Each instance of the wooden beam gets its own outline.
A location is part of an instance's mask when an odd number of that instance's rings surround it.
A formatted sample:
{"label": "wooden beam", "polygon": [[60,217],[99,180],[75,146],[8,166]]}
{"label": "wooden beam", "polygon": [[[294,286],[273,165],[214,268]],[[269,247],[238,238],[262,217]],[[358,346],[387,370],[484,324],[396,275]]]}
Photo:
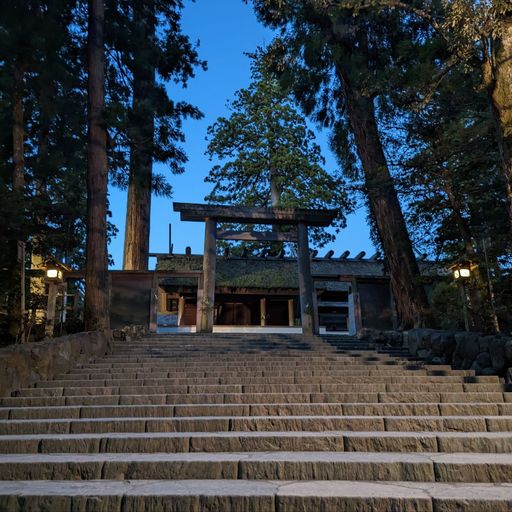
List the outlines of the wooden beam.
{"label": "wooden beam", "polygon": [[228,240],[253,241],[291,242],[297,242],[297,234],[295,230],[287,232],[269,232],[224,230],[217,233],[217,239]]}
{"label": "wooden beam", "polygon": [[304,222],[308,225],[328,227],[337,216],[337,211],[330,209],[317,209],[311,210],[307,209],[285,208],[257,208],[234,206],[181,203],[174,202],[173,207],[174,211],[180,212],[181,221],[197,221],[201,222],[207,219],[214,219],[219,222],[229,222],[251,224],[274,224],[294,225],[300,222]]}

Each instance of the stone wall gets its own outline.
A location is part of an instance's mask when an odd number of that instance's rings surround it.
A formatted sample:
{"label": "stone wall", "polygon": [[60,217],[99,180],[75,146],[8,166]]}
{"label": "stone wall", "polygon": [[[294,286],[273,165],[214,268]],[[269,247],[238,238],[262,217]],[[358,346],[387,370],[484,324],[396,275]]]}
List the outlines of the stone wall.
{"label": "stone wall", "polygon": [[57,374],[66,372],[78,364],[86,362],[93,358],[104,355],[110,351],[111,345],[111,337],[110,332],[105,333],[99,332],[83,332],[57,338],[48,338],[40,342],[9,346],[0,350],[0,396],[6,396],[12,391],[24,387],[28,387],[40,380],[52,379]]}
{"label": "stone wall", "polygon": [[457,369],[474,369],[477,375],[494,375],[507,376],[507,381],[512,381],[512,336],[492,335],[488,336],[473,332],[460,332],[442,331],[430,329],[414,329],[409,331],[400,332],[396,331],[377,331],[363,330],[358,333],[358,337],[379,344],[385,344],[408,348],[410,354],[433,364],[448,364]]}

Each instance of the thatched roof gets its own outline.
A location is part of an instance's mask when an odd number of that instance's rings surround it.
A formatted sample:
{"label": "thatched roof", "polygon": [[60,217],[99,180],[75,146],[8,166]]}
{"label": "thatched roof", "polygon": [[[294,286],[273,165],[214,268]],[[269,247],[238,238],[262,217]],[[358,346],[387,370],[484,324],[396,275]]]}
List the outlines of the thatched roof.
{"label": "thatched roof", "polygon": [[[298,289],[298,279],[297,260],[293,258],[258,258],[252,257],[246,258],[217,256],[216,286],[221,287],[271,289]],[[385,270],[383,260],[355,259],[336,259],[314,258],[311,263],[312,274],[316,277],[331,277],[336,280],[340,277],[379,278],[384,278],[388,275]],[[156,270],[172,272],[201,271],[203,259],[202,255],[172,255],[158,257]],[[197,279],[178,276],[166,279],[163,284],[183,286],[193,286],[197,285]],[[433,276],[441,273],[439,266],[429,262],[420,262],[422,274],[426,276]]]}

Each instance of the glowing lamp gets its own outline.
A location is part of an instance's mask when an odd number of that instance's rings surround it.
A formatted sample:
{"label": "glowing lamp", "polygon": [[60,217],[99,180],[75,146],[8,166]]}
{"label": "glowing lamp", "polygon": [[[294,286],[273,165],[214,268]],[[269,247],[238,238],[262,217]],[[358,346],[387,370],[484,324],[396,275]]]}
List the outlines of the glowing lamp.
{"label": "glowing lamp", "polygon": [[53,262],[47,262],[46,267],[46,279],[49,281],[54,282],[58,282],[62,281],[63,277],[63,273],[59,265]]}
{"label": "glowing lamp", "polygon": [[471,277],[472,266],[471,262],[463,262],[455,264],[451,267],[453,272],[453,275],[456,280],[461,279],[467,279]]}

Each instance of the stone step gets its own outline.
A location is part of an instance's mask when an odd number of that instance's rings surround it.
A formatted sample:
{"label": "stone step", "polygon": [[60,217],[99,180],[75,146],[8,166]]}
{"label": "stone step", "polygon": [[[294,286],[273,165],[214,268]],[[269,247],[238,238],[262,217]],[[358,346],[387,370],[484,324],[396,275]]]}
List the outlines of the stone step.
{"label": "stone step", "polygon": [[304,359],[311,361],[319,361],[333,359],[341,359],[349,357],[368,359],[377,358],[388,359],[392,357],[397,357],[396,353],[373,351],[375,350],[350,350],[352,349],[332,351],[333,350],[324,351],[316,349],[298,350],[270,350],[266,348],[259,350],[249,350],[245,351],[237,349],[229,349],[223,350],[215,345],[210,347],[199,347],[192,349],[186,349],[176,348],[172,349],[158,348],[153,347],[144,349],[132,349],[124,352],[120,351],[114,351],[103,357],[107,360],[146,357],[170,356],[186,358],[201,361],[206,361],[209,355],[216,359],[229,359],[233,354],[237,354],[240,359],[249,361],[266,360],[273,358],[288,360]]}
{"label": "stone step", "polygon": [[[269,370],[264,369],[239,371],[185,371],[181,370],[169,371],[161,369],[146,368],[142,370],[118,368],[107,370],[101,369],[94,370],[78,369],[73,370],[68,373],[56,375],[54,379],[86,379],[117,378],[137,378],[141,377],[154,378],[175,378],[186,377],[190,378],[213,377],[247,377],[245,378],[276,376],[301,376],[305,377],[326,376],[325,370],[306,370],[302,369],[292,370],[273,369]],[[358,369],[331,369],[327,375],[333,377],[356,376],[445,376],[474,377],[474,371],[468,370],[441,371],[421,369],[408,369],[390,366],[376,369],[365,367]],[[498,375],[477,376],[477,382],[499,382]]]}
{"label": "stone step", "polygon": [[261,452],[290,451],[380,452],[501,453],[512,453],[512,432],[431,432],[339,431],[321,432],[301,431],[291,432],[275,431],[270,432],[244,431],[240,432],[175,432],[46,434],[5,435],[0,437],[0,453],[6,454],[25,453],[167,453],[206,452],[210,453],[240,451]]}
{"label": "stone step", "polygon": [[234,353],[238,354],[244,358],[250,359],[266,357],[282,357],[286,358],[291,356],[298,357],[315,358],[336,357],[348,354],[356,354],[362,356],[370,356],[380,354],[385,355],[389,355],[390,351],[369,350],[364,347],[360,348],[357,347],[353,348],[345,347],[336,349],[332,347],[327,348],[323,346],[307,346],[301,347],[283,346],[279,346],[225,347],[212,344],[213,345],[195,346],[176,346],[172,347],[166,346],[142,346],[125,349],[118,347],[106,357],[123,357],[136,353],[146,353],[155,355],[165,352],[187,355],[194,358],[205,358],[207,354],[212,354],[220,358],[224,357],[228,357]]}
{"label": "stone step", "polygon": [[227,479],[236,480],[340,480],[432,482],[487,483],[509,483],[512,479],[512,454],[494,454],[491,462],[487,455],[478,453],[448,454],[440,453],[316,452],[286,452],[266,453],[257,452],[149,454],[24,454],[3,455],[0,460],[0,480],[94,480],[98,479],[113,480]]}
{"label": "stone step", "polygon": [[[497,376],[476,377],[473,370],[453,370],[447,365],[427,365],[410,358],[404,348],[378,348],[346,338],[243,336],[157,336],[135,341],[114,343],[114,352],[46,382],[15,391],[12,397],[0,399],[0,504],[0,510],[83,510],[117,512],[128,510],[290,511],[295,510],[423,510],[436,511],[497,510],[512,503],[512,448],[512,394]],[[503,487],[510,491],[510,501],[499,492]],[[146,491],[139,494],[134,490],[147,483]],[[480,488],[484,499],[474,499]],[[386,494],[395,480],[397,489]]]}
{"label": "stone step", "polygon": [[36,419],[67,419],[117,417],[155,417],[218,416],[294,416],[315,415],[366,416],[461,416],[466,415],[505,416],[512,415],[512,403],[462,403],[448,404],[426,403],[421,404],[371,403],[287,403],[275,403],[273,404],[235,404],[229,405],[219,404],[147,405],[102,405],[27,407],[0,408],[0,418],[5,420]]}
{"label": "stone step", "polygon": [[137,417],[116,418],[54,419],[24,420],[0,420],[0,435],[56,433],[149,432],[217,432],[240,431],[337,431],[341,430],[360,431],[366,430],[379,431],[446,431],[469,432],[491,432],[512,431],[512,416],[354,416],[312,416],[244,416],[156,417],[141,418]]}
{"label": "stone step", "polygon": [[89,395],[56,396],[16,397],[0,398],[0,407],[36,407],[90,405],[166,405],[189,404],[247,404],[282,403],[401,403],[405,404],[414,403],[512,403],[512,393],[474,393],[470,392],[454,393],[427,393],[407,392],[391,393],[383,392],[363,393],[354,392],[350,393],[230,393],[222,394],[218,393],[178,394],[157,394]]}
{"label": "stone step", "polygon": [[210,510],[233,512],[237,511],[296,512],[307,510],[352,511],[368,512],[372,511],[461,512],[509,512],[512,499],[512,484],[503,483],[497,484],[476,483],[466,484],[431,482],[372,482],[336,481],[196,480],[77,481],[45,481],[0,481],[0,509],[10,512],[21,510],[57,510],[61,512],[84,510],[119,512],[134,512],[142,510],[156,510],[196,512]]}
{"label": "stone step", "polygon": [[25,397],[94,395],[158,394],[209,394],[216,393],[220,394],[263,393],[312,393],[383,392],[394,393],[407,392],[430,393],[440,392],[449,393],[497,393],[504,392],[510,389],[510,385],[495,383],[486,384],[470,383],[437,383],[415,384],[410,383],[394,384],[377,383],[371,384],[269,384],[253,384],[243,385],[239,384],[199,385],[172,385],[144,386],[139,383],[139,385],[127,386],[113,386],[109,385],[93,386],[79,386],[27,388],[22,388],[14,392],[12,396]]}
{"label": "stone step", "polygon": [[310,346],[305,348],[299,347],[255,347],[238,349],[230,347],[221,347],[213,345],[201,347],[157,346],[152,345],[127,348],[116,348],[108,357],[154,356],[171,354],[192,359],[205,358],[210,354],[219,358],[228,357],[234,353],[238,354],[243,358],[251,359],[276,357],[281,358],[316,358],[321,359],[333,357],[338,358],[350,356],[359,357],[372,357],[376,356],[389,357],[411,357],[407,349],[393,350],[375,350],[355,346],[333,347],[326,349]]}
{"label": "stone step", "polygon": [[236,371],[242,371],[249,368],[270,370],[281,368],[287,370],[301,369],[308,370],[326,370],[345,369],[349,366],[360,365],[370,369],[374,366],[398,366],[417,365],[417,362],[393,358],[389,359],[381,358],[374,358],[367,360],[360,358],[345,358],[338,361],[334,360],[310,361],[304,358],[296,360],[288,360],[270,359],[250,361],[238,360],[226,365],[225,359],[211,359],[207,361],[194,361],[188,358],[180,364],[178,357],[172,356],[168,358],[153,357],[118,360],[112,360],[94,361],[80,367],[87,368],[122,368],[167,367],[169,372],[175,369],[197,371],[217,371],[221,370]]}
{"label": "stone step", "polygon": [[[413,369],[410,365],[398,364],[396,361],[390,364],[362,364],[356,365],[352,363],[348,364],[337,364],[319,365],[303,363],[303,364],[280,365],[275,363],[268,365],[262,363],[256,364],[237,365],[225,366],[221,364],[179,365],[168,364],[160,362],[112,364],[105,364],[85,365],[78,368],[78,370],[104,372],[115,371],[126,371],[130,372],[137,371],[153,371],[182,372],[186,371],[195,372],[205,372],[209,373],[222,371],[231,372],[242,372],[249,369],[268,372],[281,370],[288,371],[309,371],[326,372],[335,371],[342,372],[346,369],[354,371],[362,369],[372,371],[377,371],[384,367],[397,370],[408,369]],[[474,371],[470,370],[464,370],[468,373],[454,373],[465,375],[474,375]],[[450,371],[448,370],[436,370],[440,372]],[[445,373],[437,373],[441,375]]]}
{"label": "stone step", "polygon": [[[281,376],[285,377],[295,376],[310,377],[325,376],[329,377],[384,376],[414,376],[463,377],[475,377],[475,370],[446,370],[430,369],[423,367],[416,367],[392,365],[379,366],[375,365],[349,365],[335,366],[331,368],[283,367],[267,367],[259,365],[255,367],[243,367],[224,369],[218,367],[205,369],[176,368],[170,369],[164,366],[133,368],[116,367],[110,368],[76,368],[67,373],[56,375],[55,378],[74,379],[91,379],[100,378],[104,375],[108,378],[119,376],[118,378],[126,378],[130,375],[146,375],[150,378],[155,374],[159,377],[179,378],[224,377],[258,377]],[[499,377],[495,375],[478,375],[480,381],[495,382],[499,381]]]}
{"label": "stone step", "polygon": [[[116,349],[126,347],[152,346],[151,347],[163,345],[168,346],[199,348],[205,346],[213,346],[234,348],[241,351],[255,347],[268,347],[272,348],[281,347],[313,347],[320,349],[328,350],[332,347],[354,346],[360,348],[375,348],[375,346],[368,343],[347,339],[331,340],[331,343],[326,343],[322,340],[317,340],[304,338],[295,340],[285,339],[280,340],[272,339],[261,339],[257,340],[249,338],[241,337],[235,340],[223,339],[207,340],[203,340],[199,343],[194,343],[192,340],[183,338],[174,340],[163,338],[149,338],[133,341],[115,341],[113,344]],[[390,348],[402,348],[400,347],[387,347]]]}
{"label": "stone step", "polygon": [[37,388],[73,387],[132,386],[169,386],[173,385],[186,386],[231,385],[244,385],[245,382],[250,381],[252,386],[261,384],[266,385],[296,385],[351,384],[419,384],[484,384],[499,386],[495,389],[503,389],[499,379],[481,379],[477,377],[442,376],[409,375],[394,376],[346,376],[334,377],[329,375],[312,377],[304,376],[282,376],[252,377],[248,378],[240,377],[165,378],[159,377],[94,379],[58,379],[47,381],[41,381],[36,384]]}

